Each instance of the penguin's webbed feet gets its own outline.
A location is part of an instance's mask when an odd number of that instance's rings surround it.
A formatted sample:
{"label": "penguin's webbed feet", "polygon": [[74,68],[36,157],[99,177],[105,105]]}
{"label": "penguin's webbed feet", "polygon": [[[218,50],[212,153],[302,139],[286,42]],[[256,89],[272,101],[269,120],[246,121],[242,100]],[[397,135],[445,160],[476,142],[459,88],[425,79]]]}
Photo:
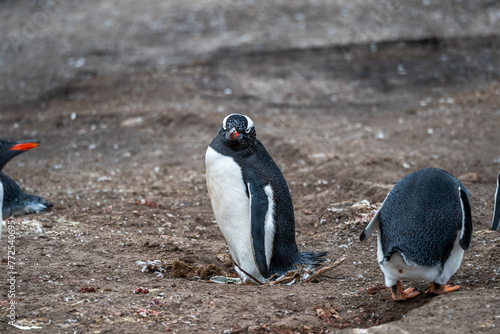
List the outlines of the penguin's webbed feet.
{"label": "penguin's webbed feet", "polygon": [[443,294],[455,291],[460,289],[460,285],[453,286],[442,284],[434,283],[434,282],[430,284],[429,289],[425,292],[427,293],[431,293],[437,295]]}
{"label": "penguin's webbed feet", "polygon": [[397,284],[391,287],[392,295],[393,300],[398,301],[405,301],[408,299],[413,298],[419,295],[421,293],[413,288],[408,288],[405,290],[402,289],[401,281],[397,281]]}

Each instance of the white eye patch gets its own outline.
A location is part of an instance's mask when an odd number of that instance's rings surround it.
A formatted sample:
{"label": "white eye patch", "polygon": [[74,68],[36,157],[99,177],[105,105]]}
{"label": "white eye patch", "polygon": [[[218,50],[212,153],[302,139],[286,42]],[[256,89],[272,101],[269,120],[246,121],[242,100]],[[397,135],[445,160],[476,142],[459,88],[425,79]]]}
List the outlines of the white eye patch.
{"label": "white eye patch", "polygon": [[226,116],[223,121],[223,127],[226,131],[227,127],[226,125],[227,119],[231,116],[235,114],[231,114],[227,116]]}
{"label": "white eye patch", "polygon": [[247,122],[246,133],[248,133],[254,128],[254,124],[253,122],[248,116],[240,114],[231,114],[227,116],[226,116],[223,121],[223,126],[224,130],[227,130],[227,121],[229,117],[238,115],[246,118]]}
{"label": "white eye patch", "polygon": [[243,115],[247,120],[247,124],[246,133],[249,133],[250,132],[253,127],[254,129],[254,125],[253,121],[248,117],[249,116]]}

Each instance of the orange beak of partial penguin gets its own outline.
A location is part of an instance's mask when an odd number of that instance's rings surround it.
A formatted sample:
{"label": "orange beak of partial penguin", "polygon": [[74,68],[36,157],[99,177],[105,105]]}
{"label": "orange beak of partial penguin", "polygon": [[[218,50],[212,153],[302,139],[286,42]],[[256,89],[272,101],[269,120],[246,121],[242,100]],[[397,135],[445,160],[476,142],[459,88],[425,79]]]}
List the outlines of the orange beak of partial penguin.
{"label": "orange beak of partial penguin", "polygon": [[8,150],[15,151],[23,151],[30,150],[39,146],[41,144],[38,142],[23,142],[25,143],[20,143],[15,145]]}
{"label": "orange beak of partial penguin", "polygon": [[238,137],[241,133],[239,133],[239,132],[234,129],[236,128],[232,128],[229,132],[229,138],[232,140]]}

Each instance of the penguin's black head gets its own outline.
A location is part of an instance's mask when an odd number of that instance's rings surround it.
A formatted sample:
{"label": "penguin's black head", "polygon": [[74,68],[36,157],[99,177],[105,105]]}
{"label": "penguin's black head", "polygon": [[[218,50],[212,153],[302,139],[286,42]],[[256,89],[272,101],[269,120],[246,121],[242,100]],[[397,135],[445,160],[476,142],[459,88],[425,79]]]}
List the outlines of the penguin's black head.
{"label": "penguin's black head", "polygon": [[221,128],[219,132],[219,135],[223,136],[223,141],[225,145],[237,151],[241,151],[250,147],[255,143],[256,138],[256,134],[253,121],[249,117],[245,115],[239,114],[232,114],[227,116],[224,120]]}
{"label": "penguin's black head", "polygon": [[39,141],[34,140],[32,141],[23,141],[15,142],[0,140],[0,172],[6,164],[13,158],[18,155],[26,151],[39,146]]}

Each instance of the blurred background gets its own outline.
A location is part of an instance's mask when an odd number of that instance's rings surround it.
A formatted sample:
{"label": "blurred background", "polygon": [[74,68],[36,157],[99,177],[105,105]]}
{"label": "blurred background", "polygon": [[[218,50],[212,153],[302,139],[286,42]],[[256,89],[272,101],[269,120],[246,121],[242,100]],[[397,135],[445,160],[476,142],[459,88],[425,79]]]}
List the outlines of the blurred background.
{"label": "blurred background", "polygon": [[[326,73],[319,79],[313,71],[309,80],[333,83],[351,70],[357,80],[370,78],[369,64],[361,64],[367,56],[377,59],[377,54],[388,49],[392,50],[393,67],[387,67],[386,80],[405,76],[420,80],[421,84],[449,84],[450,79],[446,72],[455,69],[455,82],[466,83],[477,78],[466,70],[481,60],[485,72],[494,73],[494,66],[477,57],[483,48],[494,52],[500,17],[498,1],[435,1],[429,0],[407,1],[274,1],[267,3],[256,1],[149,1],[140,4],[135,1],[79,1],[31,0],[11,1],[5,0],[0,3],[1,33],[0,88],[2,105],[18,104],[43,98],[47,99],[62,91],[65,86],[118,73],[129,73],[146,68],[161,76],[176,66],[184,66],[207,62],[220,62],[225,58],[248,57],[244,63],[251,65],[265,57],[297,61],[301,51],[322,52],[341,57],[334,60],[322,57],[323,61],[313,58],[307,63],[302,55],[303,66],[322,67]],[[415,57],[415,47],[426,45],[435,51],[442,49],[432,76],[428,78],[419,64],[398,64],[397,58]],[[255,76],[259,74],[256,69],[228,68],[226,75],[236,76],[248,71]],[[448,43],[462,49],[460,55],[450,54],[446,47]],[[293,82],[293,73],[283,73],[283,79]],[[323,87],[323,93],[335,96],[337,92]],[[247,88],[241,83],[232,90]],[[212,83],[214,90],[224,85]],[[390,87],[397,83],[387,82]]]}

